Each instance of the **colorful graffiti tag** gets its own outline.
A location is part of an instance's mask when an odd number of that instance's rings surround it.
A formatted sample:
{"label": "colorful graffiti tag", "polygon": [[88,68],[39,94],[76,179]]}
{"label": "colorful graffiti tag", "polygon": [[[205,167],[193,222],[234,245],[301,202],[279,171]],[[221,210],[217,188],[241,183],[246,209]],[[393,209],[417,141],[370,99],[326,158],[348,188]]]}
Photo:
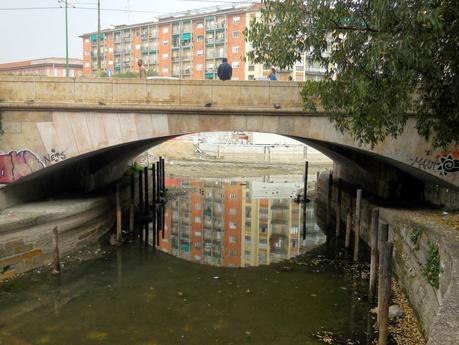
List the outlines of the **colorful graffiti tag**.
{"label": "colorful graffiti tag", "polygon": [[0,184],[6,184],[11,183],[21,178],[45,167],[45,165],[41,159],[37,155],[32,152],[28,150],[22,150],[18,151],[11,151],[7,153],[0,154]]}

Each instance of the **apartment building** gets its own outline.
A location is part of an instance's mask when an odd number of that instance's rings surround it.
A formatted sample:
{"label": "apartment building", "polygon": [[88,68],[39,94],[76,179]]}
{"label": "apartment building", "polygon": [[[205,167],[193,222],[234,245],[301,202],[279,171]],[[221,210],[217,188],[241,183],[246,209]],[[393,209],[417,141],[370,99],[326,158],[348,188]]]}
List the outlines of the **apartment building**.
{"label": "apartment building", "polygon": [[[101,31],[100,37],[102,70],[109,75],[128,72],[138,72],[137,60],[142,59],[149,73],[165,77],[174,77],[182,79],[215,79],[218,66],[226,56],[233,67],[233,80],[250,80],[266,78],[271,66],[266,66],[251,63],[245,59],[247,53],[251,48],[249,43],[245,42],[243,32],[252,19],[259,17],[261,4],[235,4],[176,13],[156,18],[150,22],[131,25],[121,25]],[[279,80],[287,80],[289,76],[298,81],[320,78],[324,70],[307,59],[307,53],[292,69],[278,71]],[[80,35],[83,40],[83,75],[88,76],[95,76],[97,72],[97,32]]]}
{"label": "apartment building", "polygon": [[[21,61],[0,64],[0,74],[19,75],[34,75],[53,77],[66,77],[66,59],[64,58],[51,57],[49,58]],[[83,73],[83,60],[70,58],[69,61],[69,77],[80,77]]]}

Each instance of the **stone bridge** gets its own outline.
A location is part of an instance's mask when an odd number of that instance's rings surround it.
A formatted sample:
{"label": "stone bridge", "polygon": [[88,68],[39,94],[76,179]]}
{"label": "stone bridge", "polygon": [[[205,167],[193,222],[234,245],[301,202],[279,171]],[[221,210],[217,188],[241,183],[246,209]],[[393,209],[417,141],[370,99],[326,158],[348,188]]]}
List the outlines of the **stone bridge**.
{"label": "stone bridge", "polygon": [[[294,138],[316,148],[334,160],[339,175],[381,196],[398,195],[406,184],[405,192],[410,193],[427,184],[459,189],[459,147],[453,145],[444,151],[431,149],[430,144],[420,137],[415,130],[415,118],[410,118],[403,134],[396,139],[390,138],[373,148],[360,145],[348,134],[337,131],[324,112],[310,113],[304,111],[300,92],[302,84],[294,82],[240,81],[139,80],[128,79],[52,78],[1,76],[0,81],[0,110],[4,135],[0,135],[0,184],[7,185],[0,190],[0,209],[33,198],[41,192],[70,186],[92,190],[120,177],[130,159],[152,146],[174,137],[195,132],[226,131],[248,131],[274,133]],[[407,184],[406,178],[416,182]]]}

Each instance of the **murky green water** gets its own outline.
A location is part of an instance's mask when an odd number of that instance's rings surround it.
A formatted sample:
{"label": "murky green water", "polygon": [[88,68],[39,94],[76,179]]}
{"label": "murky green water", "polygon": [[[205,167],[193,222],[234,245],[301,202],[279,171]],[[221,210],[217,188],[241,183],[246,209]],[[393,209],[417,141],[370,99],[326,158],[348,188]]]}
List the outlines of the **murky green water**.
{"label": "murky green water", "polygon": [[[0,344],[54,344],[58,345],[103,344],[119,345],[234,344],[276,344],[294,345],[325,344],[314,335],[318,332],[331,331],[338,344],[366,344],[367,315],[368,305],[365,298],[367,285],[345,260],[335,260],[335,254],[326,249],[328,245],[322,245],[305,255],[285,260],[291,250],[292,238],[285,238],[279,243],[282,233],[276,234],[272,226],[282,222],[277,217],[267,230],[265,255],[251,249],[249,257],[245,246],[235,255],[230,255],[234,240],[222,241],[220,251],[212,244],[206,253],[206,237],[203,230],[200,252],[191,251],[200,242],[191,235],[197,228],[191,224],[189,238],[178,234],[172,225],[173,205],[170,206],[170,232],[163,244],[170,244],[169,249],[186,260],[176,258],[160,250],[154,251],[135,242],[116,249],[99,259],[66,266],[63,275],[53,278],[47,270],[37,271],[0,286]],[[264,235],[259,220],[256,227],[250,225],[251,243],[256,236],[258,244]],[[245,232],[249,233],[245,227],[239,227],[240,237],[235,236],[246,244]],[[252,192],[250,202],[243,193],[244,200],[255,206]],[[277,207],[279,203],[273,199],[269,205]],[[300,240],[295,246],[308,246]],[[220,266],[203,265],[202,263],[215,263]],[[205,213],[206,205],[204,201],[201,208]],[[225,264],[225,252],[230,260]],[[254,255],[260,262],[251,261]],[[257,267],[240,267],[262,265]]]}

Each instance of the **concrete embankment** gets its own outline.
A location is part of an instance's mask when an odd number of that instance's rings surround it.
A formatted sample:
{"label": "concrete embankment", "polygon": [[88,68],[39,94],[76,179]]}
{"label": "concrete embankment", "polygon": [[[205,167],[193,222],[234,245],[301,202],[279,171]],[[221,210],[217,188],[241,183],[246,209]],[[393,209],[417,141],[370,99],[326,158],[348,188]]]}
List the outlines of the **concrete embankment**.
{"label": "concrete embankment", "polygon": [[59,244],[61,255],[65,255],[95,242],[114,225],[114,205],[112,196],[85,199],[73,199],[46,201],[20,205],[6,209],[0,212],[0,280],[11,278],[18,274],[51,263],[53,256],[53,229],[57,226],[59,235]]}
{"label": "concrete embankment", "polygon": [[[405,293],[418,316],[429,345],[459,345],[459,230],[454,222],[439,221],[443,218],[434,218],[432,210],[411,210],[383,207],[364,194],[361,205],[361,228],[360,232],[362,240],[369,244],[371,216],[372,209],[376,207],[380,209],[380,222],[389,224],[389,240],[394,243],[394,254],[393,261],[396,278]],[[327,213],[329,182],[329,173],[321,173],[317,188],[317,219],[325,225],[327,221]],[[355,215],[355,186],[344,185],[342,192],[341,213],[341,224],[345,226],[348,209],[352,209]],[[332,194],[330,215],[331,227],[335,228],[338,188],[336,181],[332,184]],[[457,217],[454,215],[445,215],[444,217]]]}

